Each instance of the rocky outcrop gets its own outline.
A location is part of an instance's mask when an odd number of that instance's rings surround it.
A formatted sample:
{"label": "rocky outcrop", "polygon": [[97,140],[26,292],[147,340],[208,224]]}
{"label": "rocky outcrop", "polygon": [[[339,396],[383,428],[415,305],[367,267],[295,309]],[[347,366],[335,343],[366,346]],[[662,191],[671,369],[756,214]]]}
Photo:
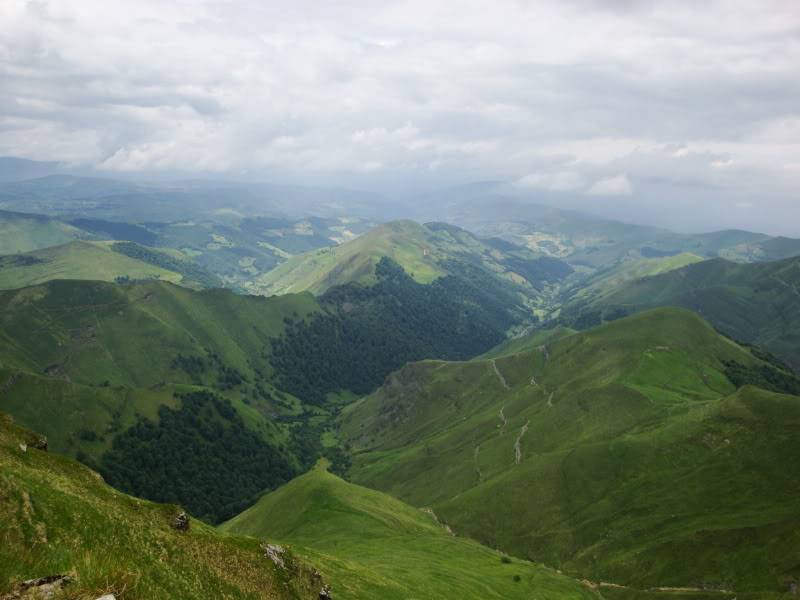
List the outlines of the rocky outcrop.
{"label": "rocky outcrop", "polygon": [[74,576],[67,574],[57,574],[23,581],[15,586],[10,594],[0,597],[0,600],[47,600],[57,597],[61,597],[61,593],[63,588],[74,581]]}
{"label": "rocky outcrop", "polygon": [[190,526],[190,518],[186,512],[182,511],[176,515],[171,526],[175,529],[181,531],[185,531],[189,530]]}
{"label": "rocky outcrop", "polygon": [[286,566],[284,558],[285,549],[281,546],[276,544],[265,543],[261,545],[266,557],[270,559],[274,564],[282,569],[286,569]]}
{"label": "rocky outcrop", "polygon": [[319,600],[332,600],[331,589],[329,585],[323,585],[323,586],[319,593]]}

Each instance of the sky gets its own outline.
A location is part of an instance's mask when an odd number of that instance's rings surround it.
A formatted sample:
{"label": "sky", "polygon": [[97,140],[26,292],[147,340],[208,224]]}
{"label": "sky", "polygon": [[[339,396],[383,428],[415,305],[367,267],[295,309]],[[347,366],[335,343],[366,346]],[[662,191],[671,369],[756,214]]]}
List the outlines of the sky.
{"label": "sky", "polygon": [[483,180],[500,180],[523,198],[686,231],[738,226],[800,236],[800,3],[795,0],[706,1],[602,0],[514,1],[399,0],[394,2],[226,0],[1,0],[0,5],[0,155],[59,161],[112,175],[178,173],[343,185],[410,199],[420,190]]}

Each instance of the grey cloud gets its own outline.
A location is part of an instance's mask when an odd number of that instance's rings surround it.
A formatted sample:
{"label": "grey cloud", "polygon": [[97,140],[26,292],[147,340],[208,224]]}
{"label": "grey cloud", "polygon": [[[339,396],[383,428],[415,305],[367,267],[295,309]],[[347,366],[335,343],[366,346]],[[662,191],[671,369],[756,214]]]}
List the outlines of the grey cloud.
{"label": "grey cloud", "polygon": [[736,195],[732,202],[785,206],[800,185],[800,127],[784,126],[800,117],[800,12],[790,0],[760,3],[585,0],[493,3],[410,0],[391,4],[349,1],[339,3],[230,1],[64,0],[57,2],[6,0],[0,9],[0,154],[68,161],[111,171],[199,171],[263,173],[353,186],[457,183],[465,178],[527,181],[527,188],[548,192],[545,199],[615,212],[603,197],[588,193],[597,182],[626,176],[632,192],[624,203],[643,218],[655,218],[654,203],[669,203],[670,193],[719,204]]}

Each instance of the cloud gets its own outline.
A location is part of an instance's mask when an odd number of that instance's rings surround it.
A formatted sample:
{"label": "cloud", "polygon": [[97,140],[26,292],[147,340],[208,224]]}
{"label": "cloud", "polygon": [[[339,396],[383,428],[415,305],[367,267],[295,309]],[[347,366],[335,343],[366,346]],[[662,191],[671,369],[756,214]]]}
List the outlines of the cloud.
{"label": "cloud", "polygon": [[478,0],[402,0],[393,4],[348,0],[335,3],[232,0],[38,0],[0,1],[0,154],[88,165],[108,171],[249,173],[303,180],[333,178],[357,187],[366,181],[416,185],[490,179],[513,181],[519,189],[567,194],[606,188],[609,175],[624,173],[640,188],[657,184],[666,192],[708,199],[709,188],[758,190],[759,202],[770,203],[797,193],[800,177],[800,49],[800,14],[794,0],[771,0],[755,3],[715,0],[699,5],[688,0],[495,2],[490,11]]}
{"label": "cloud", "polygon": [[589,195],[602,196],[630,196],[633,192],[633,187],[630,181],[626,175],[622,174],[600,179],[593,183],[587,192]]}

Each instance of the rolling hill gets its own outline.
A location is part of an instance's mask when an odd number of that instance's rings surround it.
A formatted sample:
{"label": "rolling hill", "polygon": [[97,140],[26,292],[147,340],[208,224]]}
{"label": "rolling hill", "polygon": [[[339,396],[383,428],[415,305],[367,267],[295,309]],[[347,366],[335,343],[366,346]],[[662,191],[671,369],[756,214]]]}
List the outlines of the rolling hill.
{"label": "rolling hill", "polygon": [[800,254],[800,240],[740,230],[728,230],[698,234],[682,234],[655,227],[630,224],[572,210],[565,210],[537,203],[534,199],[519,196],[518,190],[511,192],[495,181],[437,191],[421,199],[415,215],[424,220],[442,220],[465,228],[482,237],[498,237],[563,260],[576,268],[597,269],[607,268],[622,260],[674,255],[687,252],[706,258],[720,257],[743,262],[780,259]]}
{"label": "rolling hill", "polygon": [[[628,282],[668,272],[704,260],[698,256],[688,252],[670,256],[643,258],[633,258],[624,260],[581,277],[569,280],[559,293],[559,307],[551,314],[552,319],[563,312],[569,315],[575,312],[573,307],[598,304]],[[563,322],[575,325],[577,317],[565,318]],[[596,325],[597,321],[590,321],[589,325]]]}
{"label": "rolling hill", "polygon": [[47,247],[63,244],[80,239],[92,238],[91,234],[78,228],[49,217],[39,215],[5,211],[0,210],[0,255],[22,253]]}
{"label": "rolling hill", "polygon": [[294,257],[259,279],[259,284],[268,293],[281,294],[308,290],[318,295],[335,286],[352,283],[371,285],[375,283],[375,267],[382,257],[388,257],[399,265],[418,283],[428,284],[445,275],[463,275],[463,265],[479,270],[495,281],[496,286],[511,289],[531,300],[532,304],[543,304],[546,296],[543,292],[547,285],[559,282],[573,272],[571,268],[559,260],[541,256],[523,247],[513,245],[501,240],[481,240],[463,229],[442,223],[419,224],[412,221],[395,221],[374,228],[353,240],[334,247],[320,249]]}
{"label": "rolling hill", "polygon": [[68,279],[110,281],[120,278],[141,279],[158,279],[175,283],[183,283],[183,276],[179,273],[115,252],[111,243],[99,242],[75,241],[63,245],[50,247],[25,253],[0,256],[0,288],[5,290],[25,287],[39,284],[55,279]]}
{"label": "rolling hill", "polygon": [[681,309],[658,309],[543,343],[538,347],[497,358],[458,362],[425,361],[409,365],[392,375],[378,391],[347,407],[342,413],[340,435],[353,451],[353,465],[349,473],[354,483],[385,491],[417,507],[430,507],[457,533],[524,558],[547,564],[574,576],[641,589],[669,587],[733,591],[739,597],[779,597],[800,574],[796,556],[800,543],[797,532],[800,452],[795,433],[800,420],[800,397],[747,385],[749,381],[777,390],[800,391],[800,381],[721,335],[695,314]]}
{"label": "rolling hill", "polygon": [[698,312],[722,332],[738,340],[758,345],[781,357],[796,369],[800,368],[800,258],[790,258],[779,261],[739,264],[721,259],[709,260],[655,276],[632,280],[600,296],[579,298],[565,306],[561,313],[563,322],[569,324],[581,323],[594,324],[601,320],[658,306],[681,306]]}
{"label": "rolling hill", "polygon": [[504,599],[519,598],[576,599],[598,597],[590,589],[552,570],[521,560],[504,559],[501,553],[481,546],[472,540],[452,536],[432,513],[412,507],[385,494],[348,483],[318,466],[312,470],[260,499],[256,505],[221,526],[222,530],[243,535],[252,535],[290,544],[294,551],[323,570],[337,599],[390,599],[423,598]]}
{"label": "rolling hill", "polygon": [[41,437],[13,424],[8,416],[0,414],[0,595],[5,598],[96,598],[108,593],[125,600],[150,600],[154,598],[208,599],[222,597],[241,600],[318,598],[323,582],[313,568],[285,549],[281,555],[284,568],[268,558],[259,540],[223,534],[198,520],[190,519],[186,531],[174,527],[181,509],[173,505],[156,504],[126,495],[106,485],[98,474],[69,458],[41,451]]}

